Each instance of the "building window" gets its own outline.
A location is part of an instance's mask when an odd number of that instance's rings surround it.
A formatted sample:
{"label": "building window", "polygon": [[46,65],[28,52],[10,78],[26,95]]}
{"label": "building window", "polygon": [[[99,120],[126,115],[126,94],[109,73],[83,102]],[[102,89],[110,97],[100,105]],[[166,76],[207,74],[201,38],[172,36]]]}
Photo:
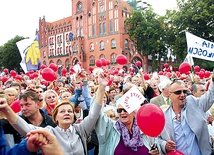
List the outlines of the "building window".
{"label": "building window", "polygon": [[90,62],[89,66],[94,66],[95,64],[95,57],[94,56],[90,56],[89,60],[90,58]]}
{"label": "building window", "polygon": [[90,52],[93,52],[94,50],[94,43],[91,43],[90,46]]}
{"label": "building window", "polygon": [[125,39],[124,44],[125,48],[128,48],[128,41],[129,40]]}
{"label": "building window", "polygon": [[100,34],[103,34],[103,30],[102,23],[99,24],[100,30]]}
{"label": "building window", "polygon": [[116,64],[116,57],[117,55],[116,54],[112,54],[111,57],[111,62],[112,64]]}
{"label": "building window", "polygon": [[110,32],[113,32],[113,23],[114,22],[110,21]]}
{"label": "building window", "polygon": [[106,23],[104,21],[103,26],[103,33],[106,34]]}
{"label": "building window", "polygon": [[105,48],[105,44],[102,40],[100,43],[100,50],[104,50]]}
{"label": "building window", "polygon": [[114,38],[111,42],[111,47],[112,49],[116,48],[116,40]]}
{"label": "building window", "polygon": [[79,3],[78,6],[78,11],[82,11],[82,3]]}
{"label": "building window", "polygon": [[93,25],[93,36],[96,36],[96,25]]}

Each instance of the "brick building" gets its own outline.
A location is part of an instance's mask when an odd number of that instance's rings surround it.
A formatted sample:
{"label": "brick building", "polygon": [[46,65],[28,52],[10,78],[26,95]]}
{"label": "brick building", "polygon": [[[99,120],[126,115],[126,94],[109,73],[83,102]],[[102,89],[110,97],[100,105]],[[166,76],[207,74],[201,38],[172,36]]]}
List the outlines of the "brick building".
{"label": "brick building", "polygon": [[137,61],[141,61],[145,70],[148,70],[148,64],[145,63],[143,57],[135,50],[135,46],[126,33],[126,28],[125,30],[124,23],[125,19],[129,17],[132,8],[128,3],[122,0],[72,0],[71,5],[72,9],[71,16],[51,23],[46,21],[44,17],[39,19],[39,29],[38,33],[40,34],[40,47],[42,63],[48,65],[51,63],[56,63],[59,67],[62,66],[69,67],[70,65],[74,65],[78,62],[81,62],[83,67],[87,69],[90,65],[96,67],[95,62],[98,59],[104,58],[111,61],[110,62],[109,68],[119,67],[121,68],[125,66],[117,66],[116,59],[117,54],[124,54],[128,59],[127,68],[133,63]]}

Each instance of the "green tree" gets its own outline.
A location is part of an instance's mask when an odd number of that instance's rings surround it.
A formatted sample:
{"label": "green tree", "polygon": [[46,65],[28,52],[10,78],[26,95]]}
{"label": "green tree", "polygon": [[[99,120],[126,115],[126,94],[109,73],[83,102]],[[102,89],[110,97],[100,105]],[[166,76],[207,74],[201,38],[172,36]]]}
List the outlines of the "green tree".
{"label": "green tree", "polygon": [[161,22],[165,21],[155,13],[151,7],[144,11],[133,10],[131,13],[131,17],[126,19],[125,24],[127,28],[128,34],[130,38],[136,45],[137,51],[142,55],[146,56],[151,55],[152,57],[152,70],[154,70],[158,68],[159,71],[160,69],[160,62],[161,58],[166,57],[167,53],[167,48],[165,45],[165,40],[164,42],[165,36],[165,28],[163,23]]}
{"label": "green tree", "polygon": [[[214,5],[213,0],[203,0],[205,1],[197,0],[192,0],[186,1],[182,0],[178,0],[177,5],[178,9],[176,10],[168,10],[165,19],[167,27],[169,28],[167,36],[169,37],[167,41],[171,48],[173,53],[176,57],[176,58],[181,60],[182,61],[183,61],[187,53],[187,46],[185,32],[187,31],[199,37],[212,41],[214,40],[214,21],[213,17],[214,11]],[[195,65],[199,65],[203,68],[207,68],[206,69],[214,67],[214,63],[204,60],[198,59],[194,58]]]}
{"label": "green tree", "polygon": [[24,37],[16,36],[14,38],[10,40],[2,46],[0,47],[0,51],[1,55],[0,53],[1,64],[0,64],[3,70],[3,68],[8,68],[10,70],[17,70],[15,71],[20,72],[21,68],[20,66],[21,58],[18,48],[16,44],[16,42],[20,41],[20,40],[24,39]]}

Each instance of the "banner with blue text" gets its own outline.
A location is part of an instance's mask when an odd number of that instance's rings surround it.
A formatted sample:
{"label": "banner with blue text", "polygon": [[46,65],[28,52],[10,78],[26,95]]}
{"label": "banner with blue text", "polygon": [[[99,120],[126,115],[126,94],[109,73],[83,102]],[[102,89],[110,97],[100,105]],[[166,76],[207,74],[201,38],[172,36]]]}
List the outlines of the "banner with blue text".
{"label": "banner with blue text", "polygon": [[193,57],[206,60],[213,61],[214,61],[214,42],[209,41],[196,36],[188,32],[186,32],[187,48],[187,54]]}

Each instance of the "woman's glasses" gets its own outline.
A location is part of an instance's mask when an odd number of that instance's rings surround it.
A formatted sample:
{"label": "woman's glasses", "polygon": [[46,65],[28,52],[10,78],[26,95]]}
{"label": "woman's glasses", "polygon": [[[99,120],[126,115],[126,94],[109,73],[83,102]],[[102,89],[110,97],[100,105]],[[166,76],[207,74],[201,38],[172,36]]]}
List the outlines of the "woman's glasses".
{"label": "woman's glasses", "polygon": [[121,111],[127,112],[124,108],[118,108],[117,111],[119,113],[123,112]]}
{"label": "woman's glasses", "polygon": [[170,93],[173,93],[177,95],[183,94],[181,93],[183,92],[185,94],[187,94],[188,91],[186,90],[178,90]]}

